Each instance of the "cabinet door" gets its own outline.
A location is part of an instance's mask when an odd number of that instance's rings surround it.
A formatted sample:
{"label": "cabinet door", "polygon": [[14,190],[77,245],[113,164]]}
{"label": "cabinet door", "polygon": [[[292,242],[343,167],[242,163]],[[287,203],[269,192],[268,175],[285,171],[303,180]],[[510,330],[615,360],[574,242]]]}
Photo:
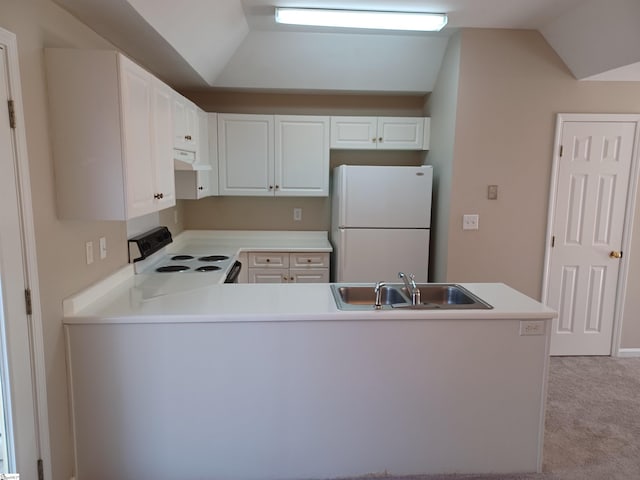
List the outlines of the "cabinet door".
{"label": "cabinet door", "polygon": [[328,196],[329,174],[329,117],[317,116],[275,116],[275,196]]}
{"label": "cabinet door", "polygon": [[331,148],[340,149],[376,149],[378,137],[377,132],[377,117],[338,116],[336,117],[331,117]]}
{"label": "cabinet door", "polygon": [[178,170],[175,173],[176,198],[181,199],[189,199],[191,200],[203,198],[209,195],[210,176],[211,170],[198,170],[194,171]]}
{"label": "cabinet door", "polygon": [[248,268],[248,283],[287,283],[289,278],[289,270],[281,268],[266,268],[262,269],[258,268]]}
{"label": "cabinet door", "polygon": [[410,150],[418,150],[422,149],[424,134],[424,118],[416,117],[379,117],[377,130],[378,136],[377,149],[398,150],[407,149]]}
{"label": "cabinet door", "polygon": [[317,269],[291,269],[289,272],[289,283],[329,283],[329,268],[319,268]]}
{"label": "cabinet door", "polygon": [[153,93],[152,116],[154,128],[153,135],[153,151],[155,185],[154,198],[156,202],[156,210],[164,209],[175,205],[176,198],[175,193],[175,185],[172,136],[173,129],[172,106],[173,91],[157,79],[153,79]]}
{"label": "cabinet door", "polygon": [[120,68],[123,148],[125,165],[127,218],[131,218],[153,212],[156,208],[154,196],[155,192],[154,165],[152,153],[152,79],[151,75],[123,56],[119,56]]}
{"label": "cabinet door", "polygon": [[265,196],[274,191],[274,151],[273,144],[274,128],[273,115],[218,114],[218,123],[219,195]]}
{"label": "cabinet door", "polygon": [[187,99],[174,92],[173,107],[173,128],[174,148],[191,151],[197,151],[197,146],[198,129],[197,120],[197,107]]}
{"label": "cabinet door", "polygon": [[211,166],[211,170],[209,174],[210,179],[209,184],[210,191],[209,196],[218,196],[218,164],[219,166],[218,157],[218,131],[217,127],[218,123],[217,113],[207,113],[207,130],[206,134],[209,154],[208,155],[208,161]]}

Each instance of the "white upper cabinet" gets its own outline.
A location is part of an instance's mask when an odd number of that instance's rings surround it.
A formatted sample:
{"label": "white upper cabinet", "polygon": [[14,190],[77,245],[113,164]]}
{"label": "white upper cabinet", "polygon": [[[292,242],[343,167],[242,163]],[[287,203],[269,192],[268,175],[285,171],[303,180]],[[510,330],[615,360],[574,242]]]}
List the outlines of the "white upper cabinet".
{"label": "white upper cabinet", "polygon": [[274,183],[274,150],[273,146],[274,132],[274,117],[270,115],[218,114],[219,190],[220,195],[262,196],[273,195]]}
{"label": "white upper cabinet", "polygon": [[171,100],[172,90],[147,72],[117,52],[67,49],[46,49],[46,59],[53,152],[56,172],[56,188],[58,215],[62,219],[89,220],[125,220],[169,207],[175,204],[172,141],[173,126]]}
{"label": "white upper cabinet", "polygon": [[421,117],[367,117],[345,116],[333,116],[331,120],[331,148],[340,149],[364,149],[411,150],[428,150],[430,119]]}
{"label": "white upper cabinet", "polygon": [[275,115],[275,180],[274,191],[275,195],[288,196],[328,196],[329,180],[329,118],[324,116],[287,116]]}
{"label": "white upper cabinet", "polygon": [[[181,199],[198,199],[217,194],[218,189],[217,182],[217,114],[213,113],[209,114],[198,108],[198,143],[196,156],[193,157],[193,163],[175,162],[176,198]],[[214,144],[214,149],[211,148],[210,143]]]}
{"label": "white upper cabinet", "polygon": [[239,114],[218,114],[219,195],[287,196],[328,196],[329,162],[329,117],[311,116],[253,115]]}
{"label": "white upper cabinet", "polygon": [[192,152],[197,152],[199,131],[198,122],[198,107],[189,100],[177,93],[174,93],[173,108],[174,128],[173,132],[174,138],[174,148]]}

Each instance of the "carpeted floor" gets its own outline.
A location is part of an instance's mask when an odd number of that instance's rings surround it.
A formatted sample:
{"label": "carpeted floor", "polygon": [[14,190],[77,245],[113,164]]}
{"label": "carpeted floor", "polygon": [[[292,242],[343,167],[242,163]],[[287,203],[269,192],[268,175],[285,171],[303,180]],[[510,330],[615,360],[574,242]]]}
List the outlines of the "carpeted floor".
{"label": "carpeted floor", "polygon": [[378,480],[627,480],[640,479],[640,358],[617,359],[606,357],[552,357],[550,368],[545,432],[543,473],[520,475],[440,475],[391,477],[369,477]]}

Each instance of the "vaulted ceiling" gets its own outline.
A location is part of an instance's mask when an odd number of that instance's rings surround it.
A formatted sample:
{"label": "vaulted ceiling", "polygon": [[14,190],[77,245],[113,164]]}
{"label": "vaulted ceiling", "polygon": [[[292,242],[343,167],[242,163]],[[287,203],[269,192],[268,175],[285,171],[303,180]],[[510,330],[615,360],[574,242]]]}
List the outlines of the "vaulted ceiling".
{"label": "vaulted ceiling", "polygon": [[[636,0],[422,0],[184,0],[53,0],[138,62],[176,88],[187,89],[214,87],[236,89],[271,90],[424,93],[432,91],[449,36],[458,29],[467,27],[536,29],[540,31],[578,79],[640,81],[640,3]],[[449,16],[448,26],[439,33],[405,33],[344,29],[325,29],[279,25],[274,22],[274,6],[317,7],[446,12]]]}

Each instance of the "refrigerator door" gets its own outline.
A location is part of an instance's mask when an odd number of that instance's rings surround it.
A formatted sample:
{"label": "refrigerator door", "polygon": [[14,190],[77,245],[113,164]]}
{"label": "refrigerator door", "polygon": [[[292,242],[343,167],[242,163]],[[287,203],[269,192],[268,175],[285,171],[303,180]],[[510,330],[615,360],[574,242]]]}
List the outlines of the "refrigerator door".
{"label": "refrigerator door", "polygon": [[429,166],[412,167],[344,165],[336,168],[334,200],[334,222],[337,218],[337,227],[348,228],[429,228],[430,223],[433,167]]}
{"label": "refrigerator door", "polygon": [[423,282],[428,281],[429,239],[430,235],[429,229],[340,229],[334,232],[335,282],[375,282],[379,281],[394,282],[398,281],[398,272],[402,271],[408,274],[415,274],[416,281]]}

